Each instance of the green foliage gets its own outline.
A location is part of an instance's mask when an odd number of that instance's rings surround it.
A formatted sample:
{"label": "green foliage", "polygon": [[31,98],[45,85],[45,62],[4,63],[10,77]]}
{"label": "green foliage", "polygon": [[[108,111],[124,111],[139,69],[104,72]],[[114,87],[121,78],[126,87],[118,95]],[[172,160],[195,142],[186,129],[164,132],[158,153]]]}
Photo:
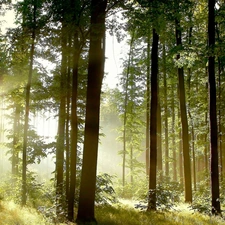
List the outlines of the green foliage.
{"label": "green foliage", "polygon": [[197,190],[198,191],[194,192],[193,198],[193,202],[191,206],[192,209],[201,213],[208,214],[206,215],[211,215],[211,196],[209,184],[209,180],[207,179],[205,179],[197,184]]}
{"label": "green foliage", "polygon": [[[157,185],[156,193],[157,199],[156,206],[157,204],[157,209],[162,210],[169,210],[173,209],[180,200],[180,196],[182,195],[182,190],[178,182],[168,181],[168,179],[164,178],[162,182],[158,184]],[[147,206],[148,194],[146,190],[148,190],[148,179],[144,178],[146,179],[139,179],[139,181],[132,185],[131,183],[127,183],[124,187],[122,185],[118,185],[115,189],[118,196],[118,197],[128,199],[133,199],[141,201],[134,207],[144,210],[143,209],[147,209]]]}
{"label": "green foliage", "polygon": [[123,188],[122,183],[122,181],[120,180],[117,181],[117,184],[115,188],[116,195],[120,198],[129,199],[134,199],[139,200],[145,198],[144,196],[146,196],[146,191],[148,188],[148,182],[146,178],[140,178],[140,176],[134,176],[134,180],[136,181],[132,184],[130,182],[126,182]]}
{"label": "green foliage", "polygon": [[[52,206],[52,205],[54,201],[54,187],[52,183],[41,183],[38,181],[37,174],[33,172],[29,171],[27,171],[27,205],[31,206],[32,207],[37,208],[44,205],[47,206]],[[1,181],[0,186],[0,195],[3,199],[8,201],[12,201],[18,204],[20,204],[21,198],[21,185],[22,181],[21,180],[21,176],[11,176],[11,175]]]}
{"label": "green foliage", "polygon": [[[193,202],[191,206],[191,209],[207,215],[212,215],[211,196],[211,192],[209,184],[210,180],[206,179],[197,184],[197,190],[198,191],[194,192],[193,198]],[[220,201],[221,207],[224,207],[225,205],[224,190],[225,184],[223,181],[220,186],[220,199],[217,200]]]}
{"label": "green foliage", "polygon": [[104,173],[99,175],[98,174],[96,181],[96,189],[95,202],[98,204],[104,205],[107,204],[111,204],[117,202],[115,191],[113,187],[113,179],[114,177],[106,173]]}

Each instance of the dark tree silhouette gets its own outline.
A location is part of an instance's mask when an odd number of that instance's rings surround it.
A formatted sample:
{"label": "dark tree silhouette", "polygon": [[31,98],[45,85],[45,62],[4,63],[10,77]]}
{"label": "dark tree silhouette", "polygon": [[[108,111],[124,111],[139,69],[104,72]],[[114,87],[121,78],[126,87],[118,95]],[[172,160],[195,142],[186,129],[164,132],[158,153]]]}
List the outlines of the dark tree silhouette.
{"label": "dark tree silhouette", "polygon": [[220,203],[219,198],[219,183],[218,160],[218,131],[217,122],[216,99],[216,95],[215,72],[215,58],[214,54],[215,36],[215,0],[208,0],[208,45],[209,49],[208,66],[209,98],[209,110],[210,132],[210,140],[211,162],[211,179],[212,209],[212,214],[216,215],[221,213]]}
{"label": "dark tree silhouette", "polygon": [[159,37],[154,28],[153,31],[153,40],[152,44],[151,67],[151,101],[150,122],[150,156],[149,187],[149,188],[148,210],[156,210],[156,186],[157,164],[157,121],[158,89],[158,47]]}
{"label": "dark tree silhouette", "polygon": [[100,99],[102,82],[104,71],[104,62],[105,40],[105,16],[106,12],[107,0],[91,0],[91,10],[90,45],[89,51],[88,72],[87,97],[86,109],[85,128],[83,159],[81,180],[80,189],[80,194],[78,206],[77,223],[91,223],[96,222],[94,209],[96,182],[97,156],[98,152],[99,130]]}
{"label": "dark tree silhouette", "polygon": [[[191,175],[190,158],[189,147],[188,126],[187,114],[186,105],[185,91],[184,82],[184,72],[183,67],[179,68],[178,69],[178,74],[179,88],[178,86],[179,92],[180,110],[182,129],[182,133],[183,153],[183,161],[185,188],[185,202],[192,202],[192,190]],[[175,21],[176,27],[176,39],[177,45],[178,47],[182,47],[181,31],[180,22],[177,18]],[[181,55],[177,54],[177,59],[179,59]]]}

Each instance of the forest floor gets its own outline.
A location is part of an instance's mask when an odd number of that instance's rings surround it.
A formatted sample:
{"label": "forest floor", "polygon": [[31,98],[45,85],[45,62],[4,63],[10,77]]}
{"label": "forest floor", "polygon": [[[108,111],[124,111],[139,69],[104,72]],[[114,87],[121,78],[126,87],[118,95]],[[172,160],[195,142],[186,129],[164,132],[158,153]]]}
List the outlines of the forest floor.
{"label": "forest floor", "polygon": [[[221,218],[211,217],[190,210],[189,205],[185,204],[181,204],[174,210],[167,212],[159,212],[161,211],[147,213],[147,212],[138,210],[134,208],[134,203],[126,200],[122,200],[122,203],[111,206],[100,206],[96,207],[96,218],[99,225],[210,225],[225,225],[225,220]],[[55,224],[64,225],[76,225],[73,223],[63,223],[49,222],[39,213],[35,209],[26,207],[21,208],[21,207],[12,202],[8,202],[2,201],[0,204],[0,225],[51,225]]]}

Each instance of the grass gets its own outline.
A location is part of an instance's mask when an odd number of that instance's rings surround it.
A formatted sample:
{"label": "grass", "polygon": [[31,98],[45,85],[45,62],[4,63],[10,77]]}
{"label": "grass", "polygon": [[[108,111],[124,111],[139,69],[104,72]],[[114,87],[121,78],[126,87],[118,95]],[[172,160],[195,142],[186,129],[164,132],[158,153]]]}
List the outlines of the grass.
{"label": "grass", "polygon": [[100,207],[96,209],[96,217],[99,225],[210,225],[225,225],[225,221],[220,218],[206,216],[198,213],[193,213],[188,210],[182,211],[162,212],[156,211],[158,212],[141,212],[135,209],[133,209],[128,206],[119,205],[112,207],[103,207],[105,208]]}
{"label": "grass", "polygon": [[41,215],[34,209],[25,207],[21,207],[12,202],[6,202],[2,201],[0,204],[0,225],[45,225],[49,225],[51,224],[47,222],[42,215]]}
{"label": "grass", "polygon": [[[181,205],[176,211],[166,212],[141,212],[135,209],[128,205],[124,204],[119,204],[112,206],[96,207],[96,218],[98,222],[98,225],[225,225],[225,220],[217,217],[211,217],[201,214],[192,212],[187,209],[187,205]],[[6,202],[2,201],[0,204],[0,225],[50,225],[54,224],[48,221],[39,213],[35,209],[23,207],[18,206],[12,202]],[[59,224],[63,225],[63,223],[53,223],[55,224]],[[69,224],[72,225],[72,223]]]}

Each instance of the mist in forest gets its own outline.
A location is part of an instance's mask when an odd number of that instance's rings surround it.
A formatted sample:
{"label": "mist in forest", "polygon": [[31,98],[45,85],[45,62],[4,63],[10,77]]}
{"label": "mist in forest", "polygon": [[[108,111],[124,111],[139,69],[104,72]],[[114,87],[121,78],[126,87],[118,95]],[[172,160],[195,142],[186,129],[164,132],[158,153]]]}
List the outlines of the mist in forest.
{"label": "mist in forest", "polygon": [[111,175],[116,175],[121,178],[122,168],[122,158],[118,153],[122,148],[122,143],[117,140],[118,136],[118,132],[116,131],[119,121],[114,121],[108,120],[110,121],[101,121],[101,129],[100,131],[102,135],[100,135],[100,139],[98,155],[98,173],[108,173]]}
{"label": "mist in forest", "polygon": [[[122,148],[122,143],[117,140],[118,136],[118,132],[117,130],[120,125],[119,118],[114,118],[114,120],[101,120],[100,123],[101,128],[100,132],[100,136],[98,156],[98,167],[97,169],[99,174],[103,173],[107,173],[111,175],[116,175],[117,177],[121,177],[122,169],[122,158],[118,153]],[[32,116],[30,124],[36,130],[37,134],[44,138],[44,141],[47,143],[54,141],[56,137],[57,133],[57,121],[55,117],[49,113],[46,115],[39,114],[41,115]],[[38,174],[38,179],[42,182],[50,179],[54,177],[55,163],[55,154],[50,154],[48,153],[46,158],[41,159],[40,163],[32,164],[28,166],[28,170]],[[11,164],[9,160],[10,155],[6,153],[10,150],[4,145],[9,141],[6,136],[7,134],[4,128],[1,133],[1,139],[0,164],[0,168],[1,174],[5,174],[11,171]],[[3,127],[5,127],[6,127],[5,123]]]}

